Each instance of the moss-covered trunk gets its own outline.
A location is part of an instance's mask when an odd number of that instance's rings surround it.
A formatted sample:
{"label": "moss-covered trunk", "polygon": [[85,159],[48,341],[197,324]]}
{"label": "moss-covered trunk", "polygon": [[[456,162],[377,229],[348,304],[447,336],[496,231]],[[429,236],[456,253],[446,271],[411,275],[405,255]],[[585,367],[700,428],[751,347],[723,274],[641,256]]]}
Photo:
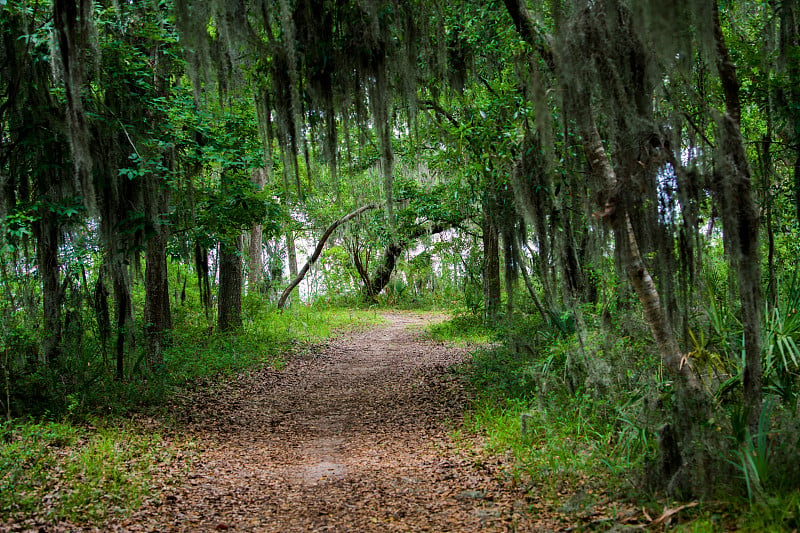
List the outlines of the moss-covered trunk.
{"label": "moss-covered trunk", "polygon": [[37,241],[37,259],[42,288],[42,302],[44,318],[44,335],[42,339],[40,355],[41,361],[45,363],[53,362],[58,358],[59,348],[62,332],[62,309],[63,291],[60,283],[58,255],[59,233],[54,217],[51,213],[47,212],[33,224],[33,231]]}

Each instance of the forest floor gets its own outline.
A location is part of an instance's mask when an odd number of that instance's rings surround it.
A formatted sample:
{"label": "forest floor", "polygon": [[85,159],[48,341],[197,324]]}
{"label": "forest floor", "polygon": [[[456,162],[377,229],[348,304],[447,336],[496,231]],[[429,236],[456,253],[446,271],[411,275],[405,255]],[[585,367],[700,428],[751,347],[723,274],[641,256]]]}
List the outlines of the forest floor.
{"label": "forest floor", "polygon": [[340,337],[288,362],[283,370],[262,369],[199,388],[174,409],[180,433],[194,442],[188,475],[184,469],[179,479],[164,479],[161,494],[122,521],[106,523],[104,530],[129,531],[361,531],[552,531],[566,527],[559,519],[531,515],[525,488],[514,486],[501,461],[482,456],[477,438],[457,432],[468,401],[466,389],[451,368],[464,360],[467,351],[426,339],[422,328],[437,317],[416,313],[386,313],[387,324]]}

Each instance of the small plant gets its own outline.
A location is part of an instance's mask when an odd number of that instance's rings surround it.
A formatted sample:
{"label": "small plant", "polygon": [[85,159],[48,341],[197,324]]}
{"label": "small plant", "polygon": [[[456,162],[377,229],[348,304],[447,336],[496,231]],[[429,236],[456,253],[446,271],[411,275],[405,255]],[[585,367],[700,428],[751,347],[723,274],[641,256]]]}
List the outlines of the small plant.
{"label": "small plant", "polygon": [[744,437],[739,444],[736,454],[738,461],[734,464],[741,470],[747,489],[748,500],[752,503],[757,500],[763,500],[765,494],[764,490],[766,485],[770,481],[772,452],[770,428],[771,416],[774,404],[769,398],[764,404],[759,417],[758,426],[756,434],[752,435],[749,429],[745,425],[744,432]]}

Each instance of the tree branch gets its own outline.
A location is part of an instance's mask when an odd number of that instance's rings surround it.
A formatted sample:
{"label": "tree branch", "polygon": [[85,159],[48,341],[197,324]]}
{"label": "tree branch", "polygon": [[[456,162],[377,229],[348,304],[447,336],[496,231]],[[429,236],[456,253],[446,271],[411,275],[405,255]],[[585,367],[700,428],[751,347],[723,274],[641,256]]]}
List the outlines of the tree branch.
{"label": "tree branch", "polygon": [[289,296],[292,291],[302,280],[319,257],[324,247],[326,242],[336,228],[363,213],[369,210],[377,208],[378,204],[373,203],[364,206],[344,216],[329,226],[318,242],[314,251],[301,270],[297,275],[290,283],[281,295],[278,302],[278,309],[283,309]]}
{"label": "tree branch", "polygon": [[547,36],[541,33],[533,17],[528,10],[524,0],[504,0],[507,10],[511,16],[516,28],[518,32],[523,38],[527,42],[536,50],[545,62],[551,71],[555,71],[555,59],[552,51],[552,47]]}
{"label": "tree branch", "polygon": [[461,128],[459,123],[452,114],[448,113],[443,107],[436,102],[432,100],[423,100],[419,103],[424,106],[428,109],[433,111],[437,114],[445,118],[452,125],[456,128]]}

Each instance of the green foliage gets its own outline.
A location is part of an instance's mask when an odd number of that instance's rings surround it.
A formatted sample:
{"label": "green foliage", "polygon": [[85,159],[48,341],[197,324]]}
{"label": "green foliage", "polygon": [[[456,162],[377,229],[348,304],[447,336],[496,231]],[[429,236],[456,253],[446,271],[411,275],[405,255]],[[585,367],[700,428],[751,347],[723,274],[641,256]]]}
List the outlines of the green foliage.
{"label": "green foliage", "polygon": [[793,411],[797,410],[800,381],[800,319],[800,276],[796,270],[791,282],[785,290],[785,294],[778,306],[773,309],[767,309],[765,313],[763,371],[763,381],[767,390],[777,395],[785,405]]}
{"label": "green foliage", "polygon": [[257,191],[251,181],[242,173],[233,172],[226,177],[222,188],[212,187],[205,189],[198,195],[196,225],[195,231],[200,234],[204,233],[225,240],[238,236],[242,231],[261,223],[265,239],[278,233],[281,229],[280,222],[285,214],[268,190]]}
{"label": "green foliage", "polygon": [[187,325],[179,331],[172,331],[172,343],[165,351],[168,381],[175,385],[183,385],[195,379],[210,378],[221,373],[234,374],[239,371],[263,365],[281,367],[289,354],[319,342],[347,328],[359,327],[379,320],[374,312],[328,308],[321,309],[299,305],[292,306],[282,312],[256,295],[248,295],[243,302],[244,326],[241,331],[210,334],[204,316],[198,313],[192,317],[186,317]]}
{"label": "green foliage", "polygon": [[[287,356],[349,328],[362,326],[380,320],[373,311],[345,310],[331,307],[297,305],[280,313],[263,295],[256,291],[243,298],[244,325],[242,331],[227,333],[214,332],[214,323],[201,306],[195,283],[187,283],[185,303],[174,300],[172,307],[173,329],[166,334],[164,346],[164,375],[148,375],[143,366],[143,325],[137,324],[138,349],[126,355],[124,380],[115,380],[113,359],[100,342],[94,312],[85,301],[73,310],[83,327],[65,330],[64,349],[59,359],[46,365],[39,362],[40,332],[30,327],[23,311],[6,318],[0,313],[0,403],[3,415],[9,406],[6,400],[6,384],[8,388],[11,415],[59,416],[67,413],[76,418],[110,414],[123,415],[131,411],[155,409],[193,380],[212,378],[219,374],[228,374],[261,365],[281,366]],[[170,270],[172,278],[185,279],[188,274],[183,267],[172,264]],[[136,283],[133,296],[136,308],[143,304],[143,287]],[[85,258],[87,267],[91,267],[92,261]]]}
{"label": "green foliage", "polygon": [[[533,481],[535,485],[547,488],[547,497],[557,502],[562,492],[588,487],[606,491],[621,489],[642,492],[645,486],[632,472],[641,471],[648,460],[656,455],[655,428],[660,415],[653,409],[661,400],[654,400],[661,392],[663,385],[657,362],[648,347],[646,327],[635,328],[629,323],[625,326],[637,336],[621,336],[617,330],[592,331],[580,342],[575,331],[565,326],[573,320],[566,315],[544,325],[537,319],[516,318],[514,330],[506,331],[506,345],[477,351],[466,370],[476,391],[478,399],[469,417],[471,427],[487,437],[487,452],[498,454],[510,451],[517,461],[517,469],[511,475]],[[594,322],[590,314],[586,322]]]}

